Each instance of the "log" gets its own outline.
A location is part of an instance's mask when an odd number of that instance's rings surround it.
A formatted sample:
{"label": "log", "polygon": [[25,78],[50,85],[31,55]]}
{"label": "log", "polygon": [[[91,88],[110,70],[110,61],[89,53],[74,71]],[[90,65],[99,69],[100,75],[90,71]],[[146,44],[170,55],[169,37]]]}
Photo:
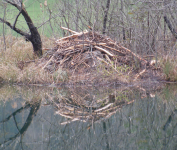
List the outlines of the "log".
{"label": "log", "polygon": [[94,112],[98,112],[104,110],[108,108],[112,105],[113,105],[113,103],[109,103],[109,104],[101,108],[94,111]]}
{"label": "log", "polygon": [[84,34],[88,33],[88,31],[84,31],[86,32],[82,32],[78,33],[65,37],[62,38],[57,40],[56,43],[59,43],[60,41],[67,40],[71,38],[73,39],[76,38],[81,35]]}
{"label": "log", "polygon": [[108,47],[110,46],[102,45],[105,47],[115,51],[119,53],[120,54],[122,55],[120,56],[124,56],[127,55],[122,52],[114,48]]}
{"label": "log", "polygon": [[77,34],[79,33],[68,28],[66,28],[61,26],[60,28],[66,30],[75,34]]}
{"label": "log", "polygon": [[93,46],[99,50],[103,51],[104,52],[109,55],[109,56],[114,57],[114,55],[108,51],[100,47],[96,46]]}

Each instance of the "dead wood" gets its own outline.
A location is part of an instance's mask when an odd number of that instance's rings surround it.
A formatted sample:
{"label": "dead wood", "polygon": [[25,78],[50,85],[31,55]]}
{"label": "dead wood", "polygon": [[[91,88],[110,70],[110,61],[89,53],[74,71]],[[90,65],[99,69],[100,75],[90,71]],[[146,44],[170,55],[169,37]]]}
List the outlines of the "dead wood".
{"label": "dead wood", "polygon": [[123,56],[127,55],[125,54],[119,50],[116,49],[105,45],[102,45],[105,47],[109,49],[113,50],[117,52],[122,56]]}
{"label": "dead wood", "polygon": [[[126,105],[133,103],[137,90],[138,86],[136,89],[130,89],[127,87],[121,87],[115,91],[115,90],[108,92],[103,92],[103,94],[98,94],[97,91],[94,93],[92,92],[88,93],[88,88],[86,87],[83,88],[79,87],[77,88],[73,88],[69,89],[68,94],[64,94],[58,93],[58,95],[50,93],[51,94],[46,94],[46,99],[48,104],[52,104],[56,110],[56,114],[58,114],[67,118],[69,119],[65,122],[60,123],[63,124],[68,124],[74,121],[79,120],[84,121],[82,122],[90,121],[97,122],[101,121],[101,120],[109,117],[113,114],[117,112],[121,108]],[[141,97],[143,95],[144,97],[144,90],[140,93]]]}
{"label": "dead wood", "polygon": [[[47,51],[48,55],[44,55],[44,56],[41,60],[43,63],[42,69],[45,69],[51,72],[55,72],[58,68],[62,68],[65,69],[69,71],[73,74],[74,73],[86,74],[95,70],[101,66],[101,68],[105,67],[105,68],[108,73],[113,71],[109,70],[111,69],[120,75],[125,73],[125,70],[127,71],[127,72],[131,70],[132,73],[132,68],[135,63],[134,57],[136,57],[144,66],[148,63],[145,59],[138,55],[134,53],[129,49],[122,46],[114,41],[108,37],[100,34],[96,32],[90,31],[76,32],[70,29],[63,27],[61,27],[61,28],[75,34],[65,37],[61,38],[55,41],[55,48]],[[125,65],[129,69],[124,69]],[[138,75],[135,80],[139,77]],[[124,70],[123,72],[120,71]]]}
{"label": "dead wood", "polygon": [[97,49],[102,51],[109,55],[109,56],[113,57],[114,55],[108,51],[100,47],[96,46],[94,47],[97,48]]}
{"label": "dead wood", "polygon": [[146,60],[142,58],[138,55],[134,53],[130,50],[122,46],[119,46],[129,52],[134,56],[140,60],[140,61],[144,61],[147,65],[147,61]]}
{"label": "dead wood", "polygon": [[64,27],[59,27],[62,29],[66,30],[75,34],[78,34],[78,32],[72,30]]}
{"label": "dead wood", "polygon": [[135,76],[134,81],[136,81],[142,74],[146,72],[146,69],[143,69],[142,71]]}

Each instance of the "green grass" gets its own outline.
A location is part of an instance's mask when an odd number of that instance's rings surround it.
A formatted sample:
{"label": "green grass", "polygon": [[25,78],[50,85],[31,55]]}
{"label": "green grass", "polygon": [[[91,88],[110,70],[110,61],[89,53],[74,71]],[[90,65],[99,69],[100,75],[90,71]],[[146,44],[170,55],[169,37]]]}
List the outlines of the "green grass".
{"label": "green grass", "polygon": [[[27,0],[25,3],[25,0],[24,0],[24,4],[27,11],[32,20],[36,27],[38,27],[44,22],[49,19],[49,17],[48,6],[51,10],[54,4],[55,0],[48,0],[47,2],[47,6],[44,5],[45,0],[35,1],[37,0]],[[6,15],[6,20],[10,22],[12,25],[14,22],[16,17],[19,12],[14,6],[8,5]],[[17,22],[16,27],[22,30],[27,32],[28,31],[28,27],[25,21],[25,20],[22,15],[20,15]],[[40,28],[39,29],[40,34],[43,35],[47,36],[51,36],[51,29],[48,23]],[[10,29],[10,28],[6,26],[5,29],[5,33],[8,35],[18,36],[18,34]],[[0,36],[3,35],[3,25],[1,22],[0,27]],[[0,17],[3,18],[4,14],[2,13],[0,13]],[[45,31],[44,29],[45,27]]]}
{"label": "green grass", "polygon": [[[60,0],[62,1],[54,0],[47,0],[47,6],[45,5],[44,4],[46,0],[23,0],[27,11],[33,22],[36,27],[41,27],[37,29],[41,35],[42,36],[53,37],[51,36],[59,37],[63,36],[64,33],[62,29],[60,29],[60,26],[68,26],[65,24],[68,24],[70,29],[75,29],[76,27],[76,23],[74,18],[76,13],[75,1],[71,0]],[[86,14],[87,15],[83,18],[88,18],[90,14],[91,16],[92,14],[91,21],[92,23],[94,21],[95,13],[87,14],[87,12],[89,8],[81,6],[78,6],[82,8],[80,11],[81,15],[78,24],[79,27],[78,30],[85,30],[89,24],[87,21],[81,17],[82,15]],[[6,20],[13,24],[17,15],[19,12],[14,6],[8,5],[7,9],[6,10]],[[17,22],[16,27],[26,32],[29,32],[29,30],[25,20],[22,15],[20,15]],[[15,32],[8,27],[6,25],[5,30],[6,35],[20,36]],[[3,18],[4,14],[4,8],[0,6],[0,17]],[[3,35],[3,25],[4,24],[0,23],[0,36]],[[50,22],[46,22],[50,17],[49,8],[53,17],[50,21]],[[103,17],[101,13],[99,13],[99,20]],[[101,28],[102,27],[98,27],[94,29]],[[45,21],[46,23],[42,25]]]}

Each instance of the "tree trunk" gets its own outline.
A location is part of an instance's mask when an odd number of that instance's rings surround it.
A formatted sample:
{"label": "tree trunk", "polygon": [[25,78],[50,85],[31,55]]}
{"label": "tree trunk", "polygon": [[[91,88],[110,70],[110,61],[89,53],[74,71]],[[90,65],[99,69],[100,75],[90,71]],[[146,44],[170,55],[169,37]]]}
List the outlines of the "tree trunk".
{"label": "tree trunk", "polygon": [[31,35],[27,37],[26,38],[32,43],[34,52],[36,55],[40,57],[41,55],[42,57],[42,43],[40,35],[37,29],[34,25],[31,19],[26,10],[23,6],[22,4],[22,8],[21,12],[24,17],[29,28],[31,33]]}
{"label": "tree trunk", "polygon": [[36,27],[35,26],[32,30],[31,28],[31,36],[29,41],[32,43],[34,52],[36,56],[37,55],[38,57],[42,56],[42,43],[40,35]]}
{"label": "tree trunk", "polygon": [[106,25],[107,21],[108,13],[110,2],[110,0],[107,0],[107,3],[104,16],[103,25],[103,32],[101,33],[105,34],[106,32]]}
{"label": "tree trunk", "polygon": [[[31,42],[33,46],[34,54],[38,56],[38,57],[42,56],[42,43],[40,35],[37,29],[34,25],[30,17],[27,12],[22,3],[22,0],[20,4],[18,3],[12,2],[8,0],[4,0],[8,3],[12,5],[18,9],[19,10],[19,14],[17,16],[13,25],[13,26],[8,22],[5,20],[1,18],[0,17],[0,21],[1,21],[7,25],[13,30],[26,38],[26,40]],[[25,19],[26,22],[29,28],[31,34],[23,32],[23,31],[15,27],[17,21],[20,14],[22,14]]]}
{"label": "tree trunk", "polygon": [[164,20],[168,26],[168,27],[175,38],[177,39],[177,32],[175,30],[172,26],[170,22],[167,18],[167,16],[164,16]]}

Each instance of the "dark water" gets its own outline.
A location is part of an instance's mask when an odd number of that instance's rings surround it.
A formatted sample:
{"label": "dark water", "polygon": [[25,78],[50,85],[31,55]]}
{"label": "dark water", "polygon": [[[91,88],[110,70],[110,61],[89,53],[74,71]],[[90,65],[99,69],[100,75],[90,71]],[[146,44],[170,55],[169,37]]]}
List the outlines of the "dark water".
{"label": "dark water", "polygon": [[6,86],[0,88],[0,149],[5,150],[22,150],[20,149],[29,150],[96,150],[94,149],[103,150],[150,150],[154,149],[169,150],[173,150],[177,149],[177,87],[173,85],[167,85],[161,89],[157,87],[155,88],[146,89],[138,87],[134,88],[122,87],[111,89],[87,87],[69,88],[50,88],[30,87]]}

